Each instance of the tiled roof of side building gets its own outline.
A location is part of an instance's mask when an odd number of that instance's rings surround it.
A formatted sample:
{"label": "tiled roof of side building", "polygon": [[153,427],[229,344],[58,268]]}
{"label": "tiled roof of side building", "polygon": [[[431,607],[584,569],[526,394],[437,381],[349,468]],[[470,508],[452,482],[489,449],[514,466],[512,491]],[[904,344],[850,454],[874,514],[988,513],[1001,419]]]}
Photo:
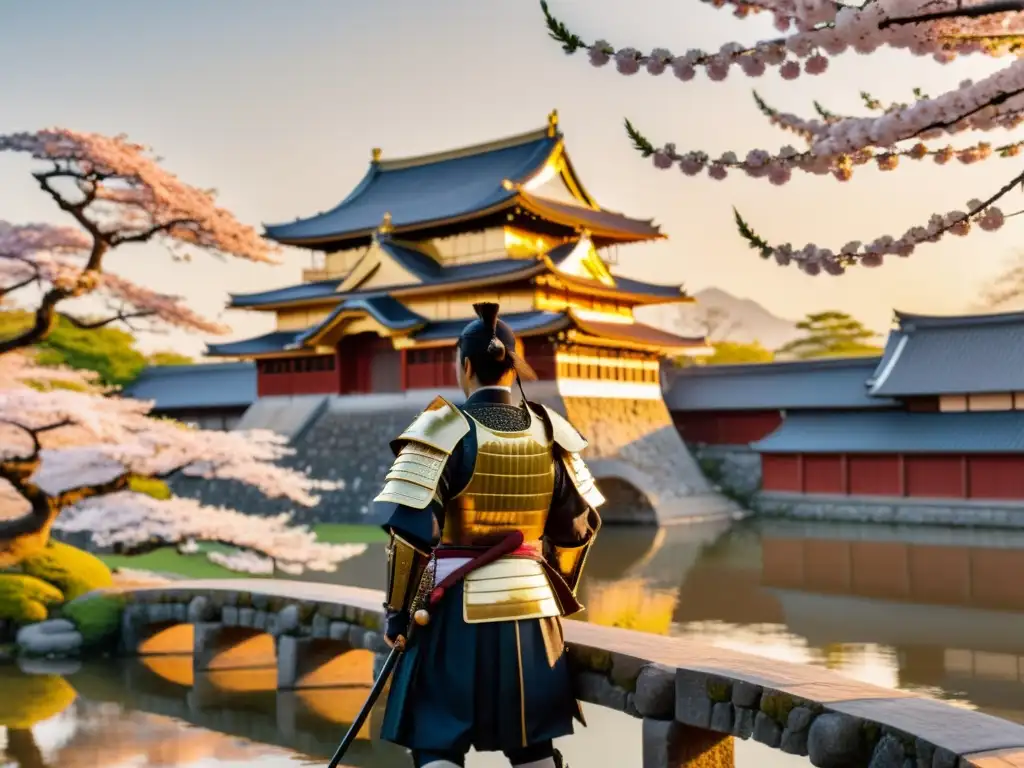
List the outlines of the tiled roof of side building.
{"label": "tiled roof of side building", "polygon": [[878,365],[879,357],[847,358],[752,364],[691,367],[672,371],[666,401],[671,410],[680,412],[799,409],[846,409],[893,408],[897,403],[889,398],[868,396],[866,381]]}
{"label": "tiled roof of side building", "polygon": [[290,223],[266,226],[267,237],[285,243],[306,244],[358,235],[368,235],[378,228],[385,213],[390,213],[392,226],[396,229],[450,219],[490,209],[512,200],[518,193],[502,184],[504,180],[516,181],[527,178],[542,168],[561,139],[542,130],[489,145],[407,160],[379,161],[373,163],[360,183],[342,202],[329,211]]}
{"label": "tiled roof of side building", "polygon": [[257,399],[255,366],[250,362],[230,362],[191,365],[155,366],[144,369],[137,379],[123,391],[126,396],[142,400],[152,400],[156,411],[210,408],[247,407]]}
{"label": "tiled roof of side building", "polygon": [[275,331],[253,338],[219,344],[208,344],[206,353],[208,356],[241,357],[279,352],[289,348],[306,329]]}
{"label": "tiled roof of side building", "polygon": [[867,413],[829,413],[795,412],[788,415],[779,428],[763,439],[752,444],[752,448],[763,453],[845,453],[850,454],[909,453],[1017,453],[1024,451],[1024,412],[963,412],[957,413],[882,411]]}
{"label": "tiled roof of side building", "polygon": [[893,332],[885,356],[872,378],[871,393],[882,396],[899,397],[946,394],[997,393],[1024,391],[1024,313],[1011,313],[942,317],[896,313],[899,329]]}

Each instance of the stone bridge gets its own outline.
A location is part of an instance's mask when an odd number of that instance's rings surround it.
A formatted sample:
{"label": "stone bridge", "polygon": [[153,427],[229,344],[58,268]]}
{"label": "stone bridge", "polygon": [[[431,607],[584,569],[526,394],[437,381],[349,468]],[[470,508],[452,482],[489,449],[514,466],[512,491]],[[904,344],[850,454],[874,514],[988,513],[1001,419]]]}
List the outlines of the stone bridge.
{"label": "stone bridge", "polygon": [[[825,768],[1024,768],[1024,726],[908,693],[859,683],[827,670],[777,661],[679,640],[569,620],[564,631],[576,673],[578,698],[643,720],[643,768],[732,768],[734,738],[750,739],[791,754],[809,756],[811,764]],[[274,678],[279,693],[324,688],[351,688],[354,712],[386,650],[380,631],[382,596],[381,592],[326,584],[256,579],[176,582],[158,587],[121,590],[127,600],[120,641],[123,654],[147,657],[191,653],[193,671],[265,670]]]}

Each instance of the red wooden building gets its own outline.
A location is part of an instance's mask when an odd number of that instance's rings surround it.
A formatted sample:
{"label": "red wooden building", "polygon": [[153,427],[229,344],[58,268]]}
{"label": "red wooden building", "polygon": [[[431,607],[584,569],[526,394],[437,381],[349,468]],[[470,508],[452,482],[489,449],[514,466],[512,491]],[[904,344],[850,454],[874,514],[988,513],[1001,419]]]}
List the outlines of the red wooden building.
{"label": "red wooden building", "polygon": [[586,191],[569,158],[554,112],[544,129],[498,141],[421,157],[386,159],[375,149],[367,173],[353,191],[331,211],[266,229],[269,239],[308,249],[320,260],[300,284],[261,293],[231,296],[230,307],[276,314],[276,330],[258,338],[210,346],[209,355],[256,360],[258,395],[360,394],[455,386],[454,341],[473,314],[474,301],[499,301],[503,318],[522,339],[522,352],[543,380],[557,380],[562,395],[660,398],[659,361],[662,354],[705,354],[705,339],[680,337],[636,322],[632,310],[638,305],[692,301],[679,286],[655,285],[611,274],[619,246],[663,238],[655,224],[602,209]]}
{"label": "red wooden building", "polygon": [[756,364],[690,367],[673,370],[665,398],[677,427],[686,442],[695,444],[721,446],[747,446],[775,431],[788,413],[808,411],[823,412],[858,412],[899,407],[899,402],[887,398],[869,396],[865,382],[879,365],[880,357],[865,357]]}
{"label": "red wooden building", "polygon": [[899,313],[881,358],[697,369],[681,373],[667,398],[685,439],[694,443],[746,445],[761,455],[762,495],[997,501],[1024,501],[1024,313],[952,317],[934,317]]}

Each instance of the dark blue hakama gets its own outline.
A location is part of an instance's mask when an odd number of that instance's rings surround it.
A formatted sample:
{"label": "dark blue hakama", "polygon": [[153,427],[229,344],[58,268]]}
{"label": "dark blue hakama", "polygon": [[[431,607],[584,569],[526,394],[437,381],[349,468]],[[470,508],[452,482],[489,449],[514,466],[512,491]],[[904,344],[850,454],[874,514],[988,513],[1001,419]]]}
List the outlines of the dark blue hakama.
{"label": "dark blue hakama", "polygon": [[427,627],[415,627],[409,649],[400,660],[391,683],[381,733],[382,739],[419,751],[510,751],[573,734],[573,718],[583,720],[574,693],[559,620],[554,618],[467,624],[463,619],[463,588],[461,583],[445,592]]}

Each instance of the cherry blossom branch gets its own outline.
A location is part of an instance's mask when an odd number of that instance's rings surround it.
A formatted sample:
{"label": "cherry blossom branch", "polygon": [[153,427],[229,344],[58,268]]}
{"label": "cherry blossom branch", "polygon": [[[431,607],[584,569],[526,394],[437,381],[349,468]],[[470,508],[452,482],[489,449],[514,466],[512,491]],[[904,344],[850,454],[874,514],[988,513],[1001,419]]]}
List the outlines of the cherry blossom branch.
{"label": "cherry blossom branch", "polygon": [[904,17],[889,18],[879,22],[879,28],[884,29],[894,26],[924,23],[947,19],[980,18],[1007,13],[1024,11],[1024,3],[1019,0],[998,0],[1000,1],[964,6],[960,3],[954,8]]}
{"label": "cherry blossom branch", "polygon": [[77,318],[67,313],[60,313],[60,315],[78,329],[89,330],[101,328],[116,322],[124,322],[130,326],[129,320],[133,319],[151,317],[156,313],[150,310],[142,311],[131,312],[119,311],[116,315],[99,320],[94,320],[88,321]]}
{"label": "cherry blossom branch", "polygon": [[679,152],[671,142],[658,149],[626,119],[625,124],[627,133],[635,148],[642,156],[651,158],[655,167],[664,170],[677,164],[686,175],[694,176],[706,170],[710,177],[717,180],[726,179],[729,170],[739,170],[754,178],[766,178],[774,185],[782,185],[789,181],[794,170],[819,175],[830,174],[840,181],[849,181],[855,167],[874,162],[880,171],[892,171],[898,168],[901,156],[918,161],[930,156],[937,164],[944,165],[954,159],[968,165],[994,157],[1010,158],[1019,156],[1024,146],[1024,140],[993,147],[989,142],[979,142],[968,147],[956,148],[949,146],[937,149],[930,149],[920,142],[906,149],[890,149],[876,151],[866,148],[849,155],[818,156],[811,150],[799,151],[791,146],[784,147],[774,156],[763,150],[752,150],[741,160],[733,151],[726,152],[716,159],[701,151]]}
{"label": "cherry blossom branch", "polygon": [[797,33],[751,45],[729,42],[713,54],[695,48],[680,56],[660,47],[647,55],[632,47],[617,49],[605,39],[588,44],[551,13],[546,0],[540,0],[549,36],[561,44],[563,51],[570,55],[586,49],[592,66],[601,67],[614,60],[619,74],[634,75],[643,67],[652,75],[660,75],[670,68],[679,80],[692,81],[697,67],[703,67],[710,80],[723,81],[734,64],[754,78],[763,75],[767,67],[778,67],[782,78],[789,80],[799,77],[804,59],[803,71],[810,75],[822,74],[828,67],[829,59],[850,50],[863,54],[871,53],[883,46],[907,49],[912,55],[932,55],[941,63],[947,63],[960,55],[983,53],[994,56],[1011,53],[1015,41],[1000,42],[998,35],[1005,35],[1017,18],[994,16],[976,20],[954,10],[960,6],[958,0],[929,0],[929,6],[956,2],[947,20],[936,20],[927,24],[893,25],[890,13],[897,9],[891,4],[874,2],[858,7],[840,7],[828,0],[779,1],[774,10],[777,28],[784,32],[795,25]]}
{"label": "cherry blossom branch", "polygon": [[850,242],[837,253],[810,243],[798,251],[788,244],[773,246],[756,233],[735,208],[734,217],[739,232],[751,248],[757,250],[762,258],[773,258],[781,267],[794,263],[808,275],[819,275],[822,271],[831,275],[841,275],[851,266],[877,267],[882,265],[885,255],[909,256],[917,245],[927,242],[935,243],[948,232],[963,237],[970,232],[972,223],[976,223],[983,231],[995,231],[1003,226],[1006,216],[993,204],[1015,189],[1024,185],[1024,173],[1020,173],[984,201],[976,200],[969,201],[966,212],[954,211],[944,215],[934,214],[926,227],[919,226],[911,228],[899,239],[888,236],[881,237],[866,246],[858,241]]}

